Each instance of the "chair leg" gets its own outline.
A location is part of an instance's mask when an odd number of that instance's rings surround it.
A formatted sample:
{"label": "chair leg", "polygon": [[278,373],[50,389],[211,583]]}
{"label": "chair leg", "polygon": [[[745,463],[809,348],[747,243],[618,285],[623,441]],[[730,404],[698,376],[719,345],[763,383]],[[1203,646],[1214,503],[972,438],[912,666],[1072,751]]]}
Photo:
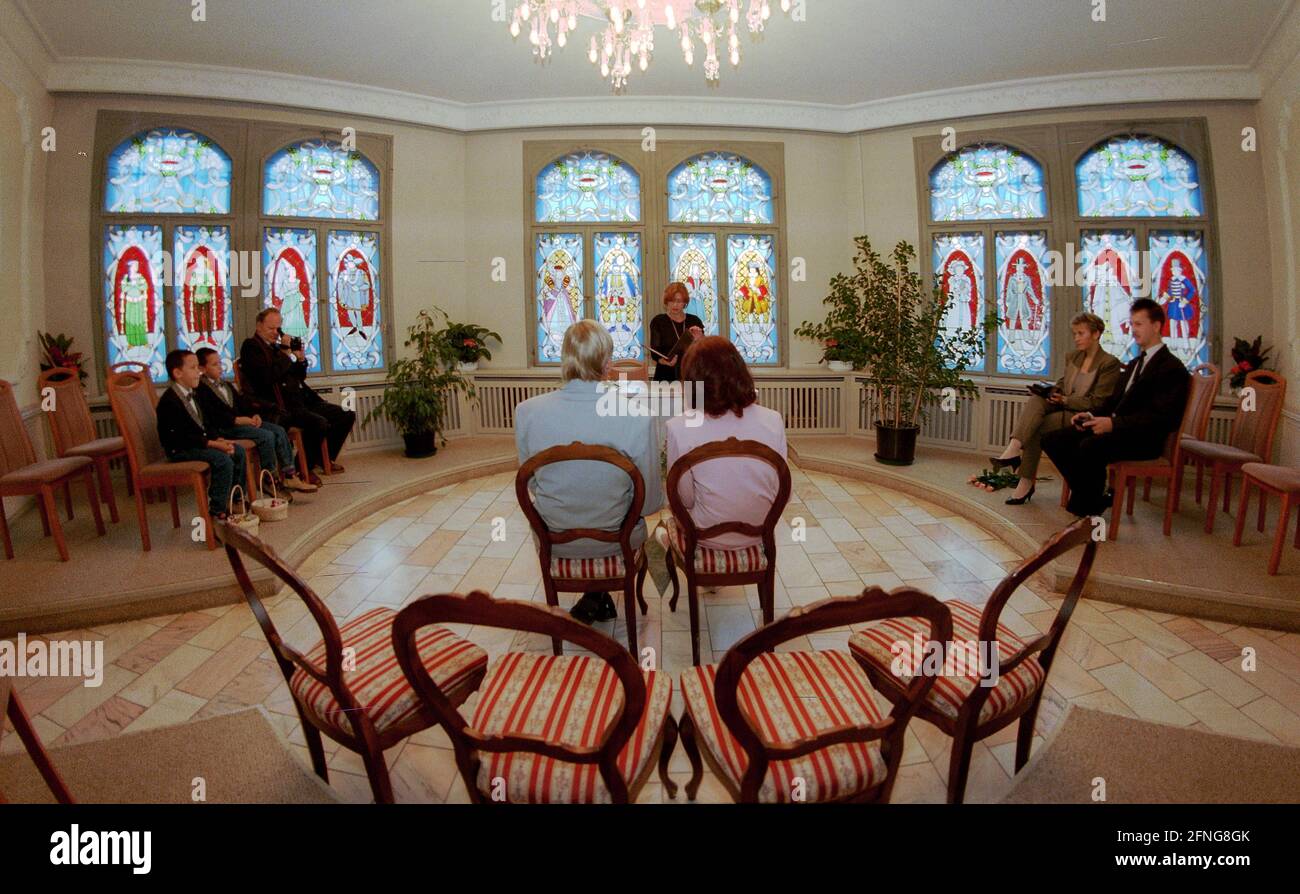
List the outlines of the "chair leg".
{"label": "chair leg", "polygon": [[312,763],[312,767],[317,776],[327,783],[329,782],[329,775],[326,757],[323,748],[323,740],[319,729],[310,723],[307,719],[300,704],[295,700],[295,709],[297,713]]}
{"label": "chair leg", "polygon": [[37,496],[37,502],[42,523],[43,532],[43,536],[47,537],[51,536],[50,518],[46,503]]}
{"label": "chair leg", "polygon": [[1275,576],[1279,569],[1282,551],[1286,538],[1292,506],[1292,495],[1286,492],[1282,496],[1282,506],[1268,568],[1268,573]]}
{"label": "chair leg", "polygon": [[637,611],[635,587],[631,574],[624,578],[624,610],[629,650],[634,660],[640,661],[637,632]]}
{"label": "chair leg", "polygon": [[95,476],[93,468],[87,468],[83,476],[88,499],[96,526],[98,536],[104,536],[106,532],[102,515],[99,498],[95,484]]}
{"label": "chair leg", "polygon": [[66,516],[69,521],[74,520],[74,510],[71,492],[71,484],[70,480],[64,480],[62,487]]}
{"label": "chair leg", "polygon": [[763,616],[764,625],[774,623],[774,605],[775,575],[774,566],[770,566],[768,572],[758,584],[758,589],[760,600],[760,606]]}
{"label": "chair leg", "polygon": [[1222,468],[1216,463],[1211,467],[1209,499],[1207,503],[1204,530],[1206,534],[1213,533],[1214,522],[1222,481]]}
{"label": "chair leg", "polygon": [[668,770],[672,754],[675,748],[678,737],[678,725],[670,711],[666,716],[663,730],[658,763],[658,774],[661,782],[668,794],[669,798],[675,798],[677,790],[677,784],[670,778]]}
{"label": "chair leg", "polygon": [[1173,470],[1167,480],[1167,490],[1165,502],[1163,524],[1163,532],[1164,536],[1171,536],[1171,531],[1175,500],[1175,482],[1177,478],[1177,471]]}
{"label": "chair leg", "polygon": [[45,506],[51,529],[61,561],[69,561],[69,555],[61,523],[58,514],[53,488],[47,484],[40,487],[40,498]]}
{"label": "chair leg", "polygon": [[[1265,529],[1266,525],[1266,519],[1268,492],[1260,487],[1259,498],[1259,503],[1257,523],[1257,530],[1262,533]],[[1243,474],[1243,489],[1247,488],[1249,479]]]}
{"label": "chair leg", "polygon": [[1137,481],[1136,477],[1129,477],[1126,482],[1127,490],[1127,497],[1126,514],[1132,518],[1134,507],[1134,502],[1137,489]]}
{"label": "chair leg", "polygon": [[689,711],[684,711],[678,725],[680,740],[692,768],[692,774],[685,787],[686,792],[689,800],[694,801],[702,781],[703,773],[703,765],[699,749],[696,741],[694,725]]}
{"label": "chair leg", "polygon": [[1224,469],[1223,513],[1230,513],[1230,498],[1232,487],[1232,469]]}
{"label": "chair leg", "polygon": [[[1232,542],[1234,546],[1240,546],[1252,487],[1252,480],[1248,477],[1244,477]],[[1263,504],[1266,492],[1261,488],[1260,493],[1261,504]],[[1261,520],[1264,513],[1260,513]]]}
{"label": "chair leg", "polygon": [[118,523],[120,519],[112,483],[109,461],[102,457],[96,460],[96,470],[98,474],[99,482],[100,497],[108,506],[112,523]]}
{"label": "chair leg", "polygon": [[672,586],[672,594],[669,605],[670,611],[675,613],[679,596],[679,585],[672,548],[670,546],[665,549],[666,566]]}
{"label": "chair leg", "polygon": [[0,498],[0,537],[3,541],[5,556],[6,560],[14,558],[11,538],[3,503],[3,498]]}
{"label": "chair leg", "polygon": [[[194,491],[198,516],[204,521],[206,546],[210,550],[215,550],[217,546],[214,528],[214,521],[209,507],[206,476],[202,474],[196,474],[192,483],[192,487]],[[173,513],[176,514],[176,488],[171,489]]]}
{"label": "chair leg", "polygon": [[1179,462],[1174,470],[1170,485],[1174,492],[1172,506],[1173,512],[1177,513],[1180,509],[1181,503],[1181,492],[1183,484],[1186,462],[1185,458]]}
{"label": "chair leg", "polygon": [[1195,486],[1195,493],[1197,506],[1202,503],[1203,493],[1203,477],[1204,465],[1199,459],[1194,461],[1196,469]]}
{"label": "chair leg", "polygon": [[146,490],[142,486],[136,485],[134,496],[137,511],[137,515],[142,544],[142,550],[146,552],[151,551],[151,545],[146,505]]}
{"label": "chair leg", "polygon": [[179,528],[181,524],[178,505],[177,490],[175,486],[166,488],[169,501],[172,519],[174,528]]}
{"label": "chair leg", "polygon": [[[544,567],[543,570],[543,582],[545,595],[548,606],[558,608],[558,594],[555,588],[554,583]],[[552,637],[553,654],[557,656],[561,655],[563,650],[563,643],[561,639],[557,637]]]}
{"label": "chair leg", "polygon": [[1043,688],[1039,688],[1031,707],[1021,718],[1018,724],[1017,737],[1017,744],[1015,756],[1015,772],[1018,773],[1026,764],[1030,756],[1034,728],[1043,692]]}
{"label": "chair leg", "polygon": [[24,707],[16,694],[12,692],[6,712],[12,726],[51,792],[60,804],[73,804],[75,800],[66,784],[50,760],[47,752],[34,730]]}
{"label": "chair leg", "polygon": [[1123,514],[1126,486],[1128,479],[1123,476],[1116,476],[1110,529],[1107,533],[1107,539],[1112,542],[1117,541]]}
{"label": "chair leg", "polygon": [[693,575],[687,574],[688,605],[690,624],[693,666],[700,666],[700,647],[699,642],[700,634],[698,590]]}
{"label": "chair leg", "polygon": [[954,738],[950,759],[947,798],[949,804],[963,804],[974,743],[973,739],[965,729],[959,729]]}
{"label": "chair leg", "polygon": [[389,774],[382,752],[372,753],[364,749],[361,754],[375,801],[379,804],[393,804],[394,800]]}
{"label": "chair leg", "polygon": [[643,592],[644,581],[648,573],[648,560],[645,555],[644,551],[641,552],[641,562],[637,572],[636,581],[636,599],[640,609],[640,613],[644,615],[648,613],[648,606],[645,600]]}

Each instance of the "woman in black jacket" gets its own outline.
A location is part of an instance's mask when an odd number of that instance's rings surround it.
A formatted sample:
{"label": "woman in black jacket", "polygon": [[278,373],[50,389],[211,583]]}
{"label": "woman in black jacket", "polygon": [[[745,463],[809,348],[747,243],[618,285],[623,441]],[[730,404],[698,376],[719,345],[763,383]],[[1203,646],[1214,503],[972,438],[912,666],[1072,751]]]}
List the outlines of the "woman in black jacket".
{"label": "woman in black jacket", "polygon": [[684,335],[691,335],[689,341],[704,336],[703,323],[697,316],[684,312],[689,299],[689,292],[682,282],[672,282],[666,287],[663,297],[666,312],[657,315],[650,321],[650,346],[652,357],[656,362],[654,381],[678,381],[680,377],[680,361],[684,349],[675,351]]}

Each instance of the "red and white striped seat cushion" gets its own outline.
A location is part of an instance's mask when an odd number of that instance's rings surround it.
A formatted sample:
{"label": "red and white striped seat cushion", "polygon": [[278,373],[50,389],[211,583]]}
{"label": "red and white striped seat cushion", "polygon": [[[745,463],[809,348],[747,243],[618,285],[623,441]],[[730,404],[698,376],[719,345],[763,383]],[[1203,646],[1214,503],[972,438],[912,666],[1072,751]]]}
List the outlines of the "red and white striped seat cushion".
{"label": "red and white striped seat cushion", "polygon": [[[379,734],[410,719],[419,709],[419,700],[397,662],[392,642],[392,628],[396,612],[387,608],[376,608],[348,622],[340,628],[343,649],[354,649],[355,669],[342,671],[344,683],[371,720]],[[487,654],[483,649],[441,627],[430,625],[421,630],[417,638],[418,651],[432,678],[449,698],[456,702],[459,690],[472,685],[476,674],[486,667]],[[289,683],[293,696],[319,725],[337,730],[348,737],[358,735],[329,687],[298,668]],[[326,650],[322,639],[306,654],[309,661],[323,672],[326,662]]]}
{"label": "red and white striped seat cushion", "polygon": [[[625,565],[621,552],[613,555],[593,558],[569,558],[552,556],[550,567],[550,574],[553,579],[580,580],[592,580],[625,577]],[[640,549],[634,552],[634,559],[640,562]]]}
{"label": "red and white striped seat cushion", "polygon": [[[945,664],[945,673],[937,678],[926,699],[927,705],[954,721],[961,707],[979,685],[980,669],[971,644],[978,645],[981,609],[958,599],[944,603],[952,613],[953,641],[966,648],[949,654]],[[850,652],[890,674],[897,658],[902,667],[916,667],[920,659],[914,655],[917,635],[924,641],[929,634],[929,622],[921,618],[887,618],[872,622],[849,639]],[[1008,674],[1001,674],[981,710],[979,720],[982,724],[1016,707],[1032,696],[1045,680],[1043,668],[1036,655],[1027,659]],[[1004,625],[1000,623],[997,627],[997,646],[1000,663],[1008,662],[1026,643]],[[906,686],[912,677],[900,676],[900,680]]]}
{"label": "red and white striped seat cushion", "polygon": [[[738,693],[740,708],[764,741],[772,746],[787,745],[841,725],[869,726],[882,720],[866,673],[843,651],[763,653],[746,668]],[[850,797],[885,782],[887,767],[878,741],[836,744],[794,759],[772,762],[758,792],[760,802],[790,802],[799,794],[805,802],[813,802]],[[692,667],[681,674],[682,696],[701,743],[707,747],[734,786],[739,789],[749,757],[719,716],[715,696],[716,665]]]}
{"label": "red and white striped seat cushion", "polygon": [[[481,735],[525,734],[570,747],[594,747],[611,726],[624,699],[622,684],[611,666],[600,658],[511,652],[495,663],[477,694],[477,705],[469,725]],[[510,803],[608,803],[612,800],[596,763],[576,764],[528,752],[479,753],[481,761],[476,784],[487,799],[500,794],[499,785],[494,793],[494,780],[505,780],[504,796]],[[643,673],[647,690],[646,707],[641,720],[618,757],[617,767],[629,787],[645,770],[659,740],[670,705],[672,685],[669,675],[649,670]]]}
{"label": "red and white striped seat cushion", "polygon": [[[695,559],[695,571],[699,573],[712,574],[725,574],[758,572],[766,569],[768,563],[761,543],[737,549],[717,549],[697,544]],[[686,549],[684,534],[673,518],[667,518],[663,521],[669,532],[671,543],[675,544],[677,554],[684,558]]]}

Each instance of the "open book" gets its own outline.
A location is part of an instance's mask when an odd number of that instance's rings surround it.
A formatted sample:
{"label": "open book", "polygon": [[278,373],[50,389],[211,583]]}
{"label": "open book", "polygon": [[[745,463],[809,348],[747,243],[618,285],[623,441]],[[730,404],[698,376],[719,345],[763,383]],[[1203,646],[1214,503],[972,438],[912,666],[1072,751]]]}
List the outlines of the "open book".
{"label": "open book", "polygon": [[675,357],[680,358],[695,339],[690,329],[686,329],[682,334],[672,348],[667,354],[663,354],[658,351],[651,348],[652,353],[666,360]]}

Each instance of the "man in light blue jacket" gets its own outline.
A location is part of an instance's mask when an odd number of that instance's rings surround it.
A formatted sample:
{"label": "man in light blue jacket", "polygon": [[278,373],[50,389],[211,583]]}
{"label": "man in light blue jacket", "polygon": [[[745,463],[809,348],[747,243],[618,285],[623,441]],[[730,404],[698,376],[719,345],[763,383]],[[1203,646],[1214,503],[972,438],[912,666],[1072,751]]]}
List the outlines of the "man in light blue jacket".
{"label": "man in light blue jacket", "polygon": [[[519,463],[549,448],[577,442],[614,448],[635,462],[646,488],[642,514],[649,517],[661,508],[663,501],[658,445],[652,416],[612,415],[604,410],[614,402],[601,400],[613,351],[613,339],[603,326],[592,320],[582,320],[567,328],[562,345],[562,389],[522,401],[515,409],[515,430]],[[621,525],[631,503],[633,489],[627,474],[604,462],[573,461],[545,466],[532,479],[531,488],[537,510],[552,531],[587,527],[615,532]],[[614,603],[607,591],[585,593],[570,614],[586,623],[616,618]],[[619,553],[618,544],[585,539],[553,546],[553,555],[561,557],[597,557]],[[642,545],[647,535],[644,517],[632,532],[633,548]]]}

